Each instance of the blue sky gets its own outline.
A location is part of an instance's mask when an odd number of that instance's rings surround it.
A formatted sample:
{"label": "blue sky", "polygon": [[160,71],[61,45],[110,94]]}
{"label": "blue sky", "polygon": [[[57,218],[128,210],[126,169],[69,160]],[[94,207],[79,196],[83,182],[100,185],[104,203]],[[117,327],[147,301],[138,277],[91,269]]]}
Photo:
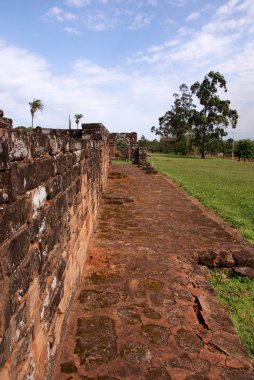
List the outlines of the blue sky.
{"label": "blue sky", "polygon": [[[237,109],[240,116],[235,138],[254,138],[253,126],[254,114],[253,100],[254,96],[254,0],[65,0],[11,0],[2,2],[0,17],[0,108],[4,110],[6,116],[14,119],[14,126],[31,124],[28,102],[35,98],[41,99],[45,105],[45,111],[36,114],[35,125],[53,128],[68,128],[68,114],[73,118],[74,113],[84,113],[83,122],[101,122],[111,131],[136,131],[150,139],[156,137],[149,132],[152,125],[158,126],[158,120],[170,107],[173,101],[173,93],[178,92],[180,84],[185,83],[190,86],[197,80],[201,81],[210,70],[220,71],[226,78],[228,85],[227,98],[231,100],[232,107]],[[232,137],[232,130],[228,128],[228,137]]]}

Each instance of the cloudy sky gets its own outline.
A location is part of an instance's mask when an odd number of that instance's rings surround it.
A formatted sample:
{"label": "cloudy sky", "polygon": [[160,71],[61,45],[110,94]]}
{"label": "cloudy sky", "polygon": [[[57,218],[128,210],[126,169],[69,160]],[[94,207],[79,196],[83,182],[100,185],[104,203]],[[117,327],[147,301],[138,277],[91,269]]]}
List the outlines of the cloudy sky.
{"label": "cloudy sky", "polygon": [[[74,113],[84,113],[83,122],[101,122],[111,131],[136,131],[150,139],[155,137],[149,132],[152,125],[158,126],[158,117],[162,116],[170,107],[173,101],[173,93],[178,92],[180,84],[185,83],[190,86],[197,80],[201,81],[210,70],[220,71],[226,78],[228,86],[227,98],[231,100],[232,107],[237,109],[240,117],[238,125],[236,138],[254,138],[254,0],[31,0],[10,0],[1,2],[0,24],[0,108],[4,110],[6,116],[14,119],[14,126],[21,125],[30,126],[31,122],[28,102],[35,98],[41,99],[45,105],[45,111],[36,114],[35,125],[53,128],[68,128],[68,114],[73,118]],[[232,137],[232,132],[229,128],[227,137]]]}

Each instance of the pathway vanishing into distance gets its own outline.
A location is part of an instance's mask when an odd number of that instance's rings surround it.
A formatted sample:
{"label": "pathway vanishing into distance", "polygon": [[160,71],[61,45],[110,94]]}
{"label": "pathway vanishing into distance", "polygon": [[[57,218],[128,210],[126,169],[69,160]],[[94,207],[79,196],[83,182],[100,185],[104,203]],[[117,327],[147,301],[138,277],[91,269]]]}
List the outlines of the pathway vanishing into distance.
{"label": "pathway vanishing into distance", "polygon": [[160,175],[147,175],[141,169],[131,165],[114,165],[112,170],[106,192],[102,200],[96,229],[91,242],[83,277],[71,310],[61,351],[53,379],[120,380],[124,379],[133,380],[203,380],[207,379],[244,380],[254,379],[253,365],[235,333],[231,322],[225,309],[216,300],[207,281],[208,269],[197,264],[197,256],[200,251],[215,250],[236,250],[244,244],[242,239],[211,214],[206,211],[178,188]]}

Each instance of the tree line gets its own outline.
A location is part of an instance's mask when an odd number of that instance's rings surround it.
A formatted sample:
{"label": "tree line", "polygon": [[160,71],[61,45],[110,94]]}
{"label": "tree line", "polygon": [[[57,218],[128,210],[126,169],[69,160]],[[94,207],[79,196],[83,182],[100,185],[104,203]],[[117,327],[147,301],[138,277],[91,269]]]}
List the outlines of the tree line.
{"label": "tree line", "polygon": [[[234,109],[230,108],[230,100],[221,99],[219,92],[227,92],[226,80],[223,75],[218,72],[210,71],[201,83],[197,81],[189,88],[185,83],[180,86],[180,94],[174,93],[174,102],[169,111],[159,118],[159,128],[152,126],[151,131],[162,137],[174,140],[176,150],[183,153],[188,151],[197,150],[200,154],[203,159],[208,152],[221,144],[223,139],[227,135],[225,128],[230,126],[234,129],[236,128],[238,119],[238,112]],[[194,101],[193,96],[195,96],[196,104]]]}
{"label": "tree line", "polygon": [[[207,143],[206,154],[207,156],[216,157],[220,156],[225,157],[230,157],[234,156],[238,158],[238,160],[254,159],[254,140],[246,139],[235,141],[231,138],[225,140],[210,140],[208,144]],[[167,154],[186,156],[196,156],[200,155],[198,148],[190,142],[184,141],[177,142],[174,138],[166,137],[161,137],[159,142],[157,139],[151,140],[146,139],[144,134],[139,141],[140,146],[146,147],[149,152],[155,153],[155,152]]]}

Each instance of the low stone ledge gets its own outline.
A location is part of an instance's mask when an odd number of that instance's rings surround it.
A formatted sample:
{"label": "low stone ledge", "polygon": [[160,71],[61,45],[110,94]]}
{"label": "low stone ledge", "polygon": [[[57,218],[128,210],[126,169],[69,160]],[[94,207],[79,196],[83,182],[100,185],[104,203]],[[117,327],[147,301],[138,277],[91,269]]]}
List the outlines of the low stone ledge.
{"label": "low stone ledge", "polygon": [[210,268],[228,268],[232,269],[233,273],[242,276],[248,277],[252,279],[254,278],[254,253],[247,249],[245,250],[241,250],[233,252],[223,251],[225,250],[219,251],[203,251],[199,253],[198,258],[198,264],[206,266]]}
{"label": "low stone ledge", "polygon": [[248,277],[252,279],[254,279],[254,269],[249,267],[236,267],[234,268],[233,269],[234,273],[241,276]]}

